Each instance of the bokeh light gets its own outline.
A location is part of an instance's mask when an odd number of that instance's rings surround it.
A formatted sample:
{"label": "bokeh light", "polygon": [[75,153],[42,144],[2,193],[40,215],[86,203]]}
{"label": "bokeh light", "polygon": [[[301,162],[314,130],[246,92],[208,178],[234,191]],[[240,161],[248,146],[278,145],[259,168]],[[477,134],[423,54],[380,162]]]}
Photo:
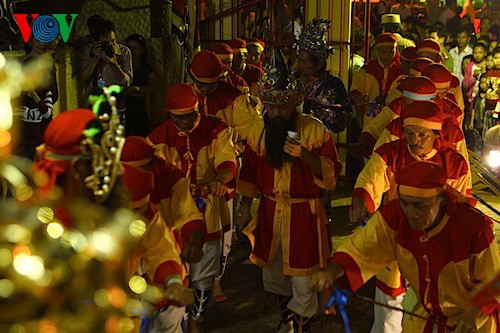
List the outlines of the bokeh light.
{"label": "bokeh light", "polygon": [[146,228],[146,223],[140,220],[134,220],[130,225],[129,230],[132,236],[135,237],[140,237],[145,234]]}
{"label": "bokeh light", "polygon": [[47,232],[50,237],[55,239],[59,238],[63,235],[64,231],[64,229],[62,225],[58,223],[54,222],[47,224]]}
{"label": "bokeh light", "polygon": [[0,282],[0,297],[5,298],[7,298],[11,296],[14,291],[14,285],[10,280],[6,279],[1,279]]}
{"label": "bokeh light", "polygon": [[129,287],[133,292],[137,294],[141,294],[145,292],[147,288],[147,283],[145,279],[143,277],[139,276],[133,276],[129,281]]}
{"label": "bokeh light", "polygon": [[37,256],[31,256],[23,254],[18,254],[20,255],[16,255],[13,262],[14,268],[18,273],[27,277],[33,280],[37,280],[43,277],[45,273],[45,269],[43,259]]}
{"label": "bokeh light", "polygon": [[38,210],[37,215],[38,219],[43,223],[49,223],[53,220],[54,216],[54,211],[49,207],[42,207]]}

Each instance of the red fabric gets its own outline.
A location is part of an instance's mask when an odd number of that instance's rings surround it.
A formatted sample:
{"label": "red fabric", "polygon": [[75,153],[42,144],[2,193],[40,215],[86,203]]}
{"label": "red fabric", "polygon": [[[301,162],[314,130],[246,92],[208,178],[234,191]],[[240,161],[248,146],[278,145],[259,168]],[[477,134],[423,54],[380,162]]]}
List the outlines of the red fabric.
{"label": "red fabric", "polygon": [[409,77],[405,82],[400,85],[400,91],[407,91],[415,94],[424,95],[436,94],[436,88],[433,82],[428,78],[424,76],[419,77]]}
{"label": "red fabric", "polygon": [[192,232],[200,230],[204,230],[206,235],[206,226],[204,220],[192,220],[194,221],[190,221],[182,226],[181,229],[180,234],[182,241],[183,245],[187,243],[188,242]]}
{"label": "red fabric", "polygon": [[[417,46],[417,54],[421,52],[431,52],[436,54],[440,54],[441,48],[440,50],[440,45],[435,41],[432,39],[425,39],[421,41],[420,41]],[[423,48],[430,49],[432,49],[432,51],[428,50],[422,50]]]}
{"label": "red fabric", "polygon": [[225,67],[219,58],[213,52],[205,50],[197,53],[194,57],[189,68],[189,72],[193,75],[195,79],[201,81],[205,79],[214,79],[218,78],[225,69]]}
{"label": "red fabric", "polygon": [[246,41],[247,46],[250,43],[257,43],[261,45],[263,50],[264,48],[265,50],[265,44],[261,39],[257,38],[250,38],[246,39]]}
{"label": "red fabric", "polygon": [[450,88],[456,88],[460,86],[460,79],[456,75],[452,73],[452,78],[450,84]]}
{"label": "red fabric", "polygon": [[193,109],[198,101],[195,89],[194,90],[193,86],[186,83],[177,83],[168,89],[166,96],[165,108],[164,114],[168,113],[171,110],[180,110],[184,109],[185,111],[182,112],[176,111],[177,114],[183,113],[186,114],[193,112]]}
{"label": "red fabric", "polygon": [[378,83],[379,87],[381,90],[379,95],[387,95],[392,84],[399,76],[403,74],[401,68],[401,63],[399,58],[399,54],[396,50],[396,55],[393,59],[389,68],[389,71],[386,83],[385,84],[385,89],[383,85],[384,73],[384,69],[377,58],[370,60],[365,66],[366,73],[374,76]]}
{"label": "red fabric", "polygon": [[370,194],[363,188],[359,187],[361,188],[355,188],[353,191],[352,197],[355,198],[361,198],[363,199],[365,203],[365,207],[366,207],[369,213],[373,214],[375,211],[375,205]]}
{"label": "red fabric", "polygon": [[336,280],[335,284],[342,288],[347,288],[353,291],[356,291],[363,286],[365,282],[362,277],[360,268],[356,263],[353,258],[346,253],[342,252],[335,252],[329,262],[340,264],[344,269],[344,276]]}
{"label": "red fabric", "polygon": [[121,161],[126,162],[134,162],[146,159],[152,159],[154,155],[154,150],[148,143],[145,138],[138,136],[128,136],[125,141],[120,158]]}
{"label": "red fabric", "polygon": [[146,171],[136,167],[130,165],[124,164],[125,173],[122,177],[123,182],[131,197],[130,196],[131,201],[138,201],[143,199],[151,193],[154,187],[154,176],[152,172]]}
{"label": "red fabric", "polygon": [[447,176],[442,168],[436,163],[424,161],[417,161],[408,165],[400,171],[396,173],[396,183],[399,185],[403,185],[418,188],[426,189],[441,188],[446,184]]}
{"label": "red fabric", "polygon": [[464,79],[462,83],[462,86],[465,100],[472,105],[474,98],[472,97],[474,89],[474,85],[475,85],[477,79],[476,78],[473,74],[472,69],[475,64],[473,60],[465,67]]}
{"label": "red fabric", "polygon": [[375,44],[386,43],[392,43],[395,45],[397,45],[397,39],[394,34],[390,33],[383,33],[376,37]]}
{"label": "red fabric", "polygon": [[404,112],[400,115],[403,120],[410,118],[418,118],[426,121],[443,124],[443,113],[441,107],[437,104],[432,101],[414,101],[404,108]]}
{"label": "red fabric", "polygon": [[442,64],[436,63],[429,65],[422,71],[422,76],[425,76],[432,80],[435,83],[447,83],[451,82],[452,78],[451,72]]}
{"label": "red fabric", "polygon": [[401,276],[401,281],[398,288],[394,288],[390,287],[379,279],[376,279],[375,282],[376,285],[384,294],[389,295],[395,297],[404,294],[407,290],[406,286],[405,288],[405,283],[403,278]]}
{"label": "red fabric", "polygon": [[400,55],[402,59],[406,60],[407,61],[414,61],[417,57],[417,48],[414,46],[410,46],[408,47],[407,47],[402,50]]}
{"label": "red fabric", "polygon": [[217,55],[233,55],[233,51],[231,47],[228,44],[224,43],[218,43],[211,48],[211,51],[215,53]]}
{"label": "red fabric", "polygon": [[415,71],[421,74],[424,68],[434,63],[431,59],[424,57],[419,57],[411,64],[410,69]]}
{"label": "red fabric", "polygon": [[224,82],[219,82],[215,91],[208,96],[203,95],[202,93],[197,91],[197,95],[199,103],[199,109],[202,114],[215,116],[218,112],[226,108],[232,104],[237,97],[239,97],[242,93],[237,89]]}
{"label": "red fabric", "polygon": [[244,39],[238,38],[233,38],[233,39],[227,42],[226,43],[234,50],[246,48],[246,42]]}
{"label": "red fabric", "polygon": [[173,274],[177,274],[181,276],[183,274],[181,265],[174,261],[167,261],[162,263],[157,267],[153,280],[154,283],[163,285],[167,276]]}
{"label": "red fabric", "polygon": [[241,74],[241,76],[245,81],[250,88],[254,82],[255,83],[259,81],[262,71],[259,67],[250,64],[246,64],[244,70]]}
{"label": "red fabric", "polygon": [[229,70],[224,82],[235,88],[248,87],[248,86],[244,79],[239,75],[230,69]]}
{"label": "red fabric", "polygon": [[456,103],[454,95],[450,93],[449,93],[442,99],[440,99],[443,112],[445,118],[451,115],[455,120],[458,123],[457,119],[463,115],[463,111],[460,108]]}

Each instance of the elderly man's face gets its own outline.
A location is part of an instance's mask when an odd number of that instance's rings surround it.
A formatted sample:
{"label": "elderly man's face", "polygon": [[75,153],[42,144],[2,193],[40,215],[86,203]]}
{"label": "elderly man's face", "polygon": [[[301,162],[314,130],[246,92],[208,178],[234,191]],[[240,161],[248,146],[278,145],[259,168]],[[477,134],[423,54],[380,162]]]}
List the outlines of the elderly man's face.
{"label": "elderly man's face", "polygon": [[413,125],[409,125],[404,127],[404,135],[409,147],[410,151],[415,155],[419,156],[423,156],[430,153],[433,149],[435,140],[439,137],[439,134],[434,133],[433,130],[419,126]]}
{"label": "elderly man's face", "polygon": [[444,208],[445,199],[440,195],[429,198],[422,198],[405,195],[400,195],[399,198],[401,207],[411,227],[418,230],[425,230],[440,222],[435,220],[440,214],[441,209]]}

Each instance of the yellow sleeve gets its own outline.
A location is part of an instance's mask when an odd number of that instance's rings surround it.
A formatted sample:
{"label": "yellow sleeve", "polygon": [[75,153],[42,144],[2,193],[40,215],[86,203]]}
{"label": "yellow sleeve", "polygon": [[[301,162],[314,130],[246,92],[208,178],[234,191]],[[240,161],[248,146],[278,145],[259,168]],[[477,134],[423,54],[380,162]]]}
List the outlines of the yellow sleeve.
{"label": "yellow sleeve", "polygon": [[365,85],[366,81],[366,70],[362,67],[354,76],[351,85],[350,92],[356,91],[360,92],[363,96],[366,95],[366,89]]}
{"label": "yellow sleeve", "polygon": [[364,199],[366,207],[370,213],[376,211],[381,204],[383,195],[386,192],[390,189],[390,181],[387,172],[388,168],[386,163],[380,155],[375,151],[359,175],[354,186],[353,197],[360,197]]}
{"label": "yellow sleeve", "polygon": [[397,89],[392,89],[391,87],[391,89],[389,92],[387,97],[386,98],[386,105],[388,105],[393,101],[398,98],[402,96],[402,92],[401,91]]}
{"label": "yellow sleeve", "polygon": [[466,146],[466,140],[464,139],[456,143],[456,147],[458,152],[463,156],[467,163],[468,168],[467,177],[467,185],[466,192],[467,190],[467,195],[470,196],[472,192],[472,177],[470,165],[469,158],[468,150]]}
{"label": "yellow sleeve", "polygon": [[[471,258],[471,276],[474,280],[480,282],[473,290],[472,294],[478,291],[496,275],[500,273],[500,259],[498,245],[493,237],[489,247]],[[481,309],[485,314],[489,315],[491,310],[499,307],[500,299],[500,295],[495,295],[489,303],[482,306]]]}
{"label": "yellow sleeve", "polygon": [[381,146],[386,143],[387,143],[398,140],[400,138],[396,138],[398,137],[392,135],[389,130],[385,129],[384,129],[374,146],[373,151],[374,151]]}
{"label": "yellow sleeve", "polygon": [[[147,227],[146,231],[141,240],[144,251],[142,258],[144,271],[152,282],[157,272],[158,268],[164,263],[171,262],[169,265],[178,267],[179,270],[182,266],[182,263],[180,257],[180,249],[176,242],[172,232],[168,229],[165,223],[161,218],[161,214],[157,213],[149,223]],[[182,273],[182,268],[181,271],[171,272],[169,273]]]}
{"label": "yellow sleeve", "polygon": [[236,153],[232,138],[233,136],[233,132],[232,128],[228,127],[226,129],[218,133],[216,145],[215,150],[215,158],[214,165],[217,171],[219,171],[219,168],[229,169],[234,172],[234,176],[236,177]]}
{"label": "yellow sleeve", "polygon": [[255,109],[250,103],[248,99],[245,95],[240,95],[234,100],[232,104],[221,110],[217,111],[216,117],[222,119],[226,124],[234,129],[243,139],[247,138],[252,127],[259,126],[261,122],[263,127],[263,122],[258,120],[262,119],[259,114]]}
{"label": "yellow sleeve", "polygon": [[397,247],[396,238],[396,231],[392,229],[385,221],[380,212],[376,212],[368,221],[365,227],[358,229],[355,233],[350,236],[344,244],[340,246],[336,253],[332,257],[331,261],[343,265],[345,274],[344,277],[348,280],[350,288],[355,291],[370,279],[396,259],[396,251]]}
{"label": "yellow sleeve", "polygon": [[[465,107],[463,94],[461,86],[460,86],[450,89],[450,91],[455,97],[457,104],[462,111],[464,111]],[[460,125],[462,125],[461,123],[460,121]]]}
{"label": "yellow sleeve", "polygon": [[393,119],[397,118],[397,116],[388,106],[384,106],[379,114],[368,124],[364,127],[363,132],[366,132],[373,136],[376,140],[380,137],[384,130],[387,126]]}
{"label": "yellow sleeve", "polygon": [[447,182],[448,185],[456,190],[461,193],[461,194],[466,196],[471,194],[469,190],[468,190],[470,185],[469,184],[471,183],[469,175],[470,172],[467,172],[467,173],[461,176],[457,179],[448,179]]}

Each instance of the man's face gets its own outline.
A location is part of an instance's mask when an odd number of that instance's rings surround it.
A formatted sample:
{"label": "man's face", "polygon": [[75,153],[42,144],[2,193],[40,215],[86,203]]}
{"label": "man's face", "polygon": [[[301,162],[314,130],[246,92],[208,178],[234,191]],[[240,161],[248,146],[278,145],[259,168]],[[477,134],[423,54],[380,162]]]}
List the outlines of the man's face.
{"label": "man's face", "polygon": [[491,20],[488,18],[483,18],[481,21],[480,26],[482,34],[483,33],[488,33],[491,27]]}
{"label": "man's face", "polygon": [[441,209],[444,209],[444,200],[440,195],[429,198],[421,198],[405,195],[400,195],[399,198],[401,207],[411,227],[418,230],[424,230],[434,225]]}
{"label": "man's face", "polygon": [[241,73],[242,69],[243,70],[246,58],[246,54],[244,53],[234,53],[233,56],[232,66],[232,70],[237,73]]}
{"label": "man's face", "polygon": [[194,111],[190,113],[183,115],[179,115],[171,113],[170,114],[170,118],[174,123],[178,129],[184,132],[188,132],[193,129],[195,123],[198,118],[199,114],[198,111]]}
{"label": "man's face", "polygon": [[377,47],[378,51],[379,59],[382,64],[387,67],[389,66],[396,53],[396,47],[390,46],[385,46],[381,47]]}
{"label": "man's face", "polygon": [[469,35],[465,32],[462,32],[458,34],[456,40],[457,38],[457,43],[459,48],[465,48],[468,44],[469,43],[470,39]]}
{"label": "man's face", "polygon": [[409,125],[404,127],[404,135],[409,147],[410,151],[415,155],[419,156],[423,156],[431,152],[434,146],[434,142],[439,135],[434,133],[431,129],[426,128],[419,126],[413,125]]}
{"label": "man's face", "polygon": [[298,67],[300,75],[302,80],[308,81],[312,78],[318,75],[319,70],[321,69],[322,65],[319,61],[315,63],[312,58],[313,56],[308,52],[304,50],[300,50],[298,54]]}
{"label": "man's face", "polygon": [[437,32],[431,32],[428,37],[428,38],[433,40],[440,44],[441,47],[444,43],[445,39],[444,37],[439,37]]}
{"label": "man's face", "polygon": [[116,41],[116,36],[114,31],[112,31],[108,33],[100,36],[99,37],[98,41],[101,42],[110,42],[115,43]]}
{"label": "man's face", "polygon": [[266,109],[270,119],[272,119],[280,117],[284,119],[288,119],[291,118],[295,111],[296,107],[297,106],[293,103],[279,104],[268,104],[264,103],[264,105]]}
{"label": "man's face", "polygon": [[203,83],[199,81],[194,79],[194,83],[199,91],[203,94],[203,95],[208,96],[214,92],[216,90],[217,86],[217,82],[209,83]]}
{"label": "man's face", "polygon": [[486,51],[483,47],[479,46],[475,46],[473,50],[473,58],[475,63],[477,64],[483,61],[486,55]]}
{"label": "man's face", "polygon": [[248,53],[247,58],[247,62],[250,64],[254,65],[258,65],[259,62],[261,58],[262,53],[262,49],[258,47],[253,45],[248,45],[250,46],[247,46]]}

